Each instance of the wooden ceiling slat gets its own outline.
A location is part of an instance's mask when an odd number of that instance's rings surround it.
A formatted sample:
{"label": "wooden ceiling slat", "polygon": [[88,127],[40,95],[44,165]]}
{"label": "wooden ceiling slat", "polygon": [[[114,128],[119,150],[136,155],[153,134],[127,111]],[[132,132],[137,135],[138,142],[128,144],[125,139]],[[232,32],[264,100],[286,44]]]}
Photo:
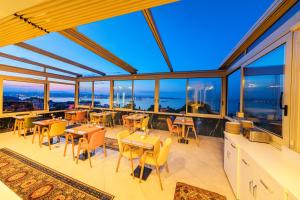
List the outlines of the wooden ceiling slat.
{"label": "wooden ceiling slat", "polygon": [[[54,1],[48,1],[16,13],[17,16],[9,16],[0,20],[0,28],[4,32],[15,33],[16,27],[21,27],[16,30],[20,31],[23,30],[27,30],[26,26],[33,27],[35,26],[29,23],[30,22],[47,31],[59,31],[85,24],[133,12],[177,1],[178,0],[148,0],[138,1],[116,0],[113,1],[107,0],[98,1],[94,0],[89,1],[83,0],[58,0]],[[31,34],[26,35],[25,37],[18,33],[16,37],[1,37],[1,30],[0,32],[0,46],[3,46],[24,41],[32,38]],[[34,36],[40,36],[46,34],[42,31],[36,31],[34,27],[32,31]],[[26,20],[19,19],[24,17]],[[26,24],[24,26],[20,24]]]}
{"label": "wooden ceiling slat", "polygon": [[66,58],[60,56],[47,51],[31,45],[22,42],[15,44],[15,45],[26,49],[42,55],[58,60],[80,68],[96,73],[97,74],[104,75],[106,74],[100,71],[84,65]]}
{"label": "wooden ceiling slat", "polygon": [[13,66],[8,65],[0,64],[0,68],[2,71],[6,71],[15,73],[28,74],[38,76],[42,76],[46,77],[47,76],[53,78],[68,80],[74,81],[77,79],[73,77],[60,75],[51,73],[43,72],[32,70],[21,68]]}
{"label": "wooden ceiling slat", "polygon": [[50,69],[65,73],[70,74],[76,76],[81,76],[80,74],[76,73],[70,71],[55,67],[51,66],[41,63],[33,61],[30,60],[25,58],[19,57],[12,55],[1,52],[0,51],[0,56],[3,57],[13,60],[29,64],[38,66],[48,68],[46,69]]}
{"label": "wooden ceiling slat", "polygon": [[134,74],[138,71],[137,70],[124,61],[119,58],[112,53],[93,41],[77,31],[73,28],[74,29],[68,29],[60,32],[62,35],[75,42],[89,50],[120,67],[128,72],[132,74]]}
{"label": "wooden ceiling slat", "polygon": [[153,35],[155,39],[166,62],[171,72],[173,72],[173,68],[171,63],[164,45],[162,40],[161,38],[158,30],[151,12],[149,9],[145,9],[142,11],[150,29],[151,29]]}

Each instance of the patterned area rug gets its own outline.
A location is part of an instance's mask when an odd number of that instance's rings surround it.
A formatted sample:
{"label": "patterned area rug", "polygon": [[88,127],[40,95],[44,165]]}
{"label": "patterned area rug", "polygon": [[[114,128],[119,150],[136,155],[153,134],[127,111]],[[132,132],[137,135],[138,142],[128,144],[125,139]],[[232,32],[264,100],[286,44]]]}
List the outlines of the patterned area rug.
{"label": "patterned area rug", "polygon": [[28,200],[40,199],[47,200],[69,200],[73,199],[94,200],[98,199],[103,200],[110,200],[114,199],[114,196],[99,190],[58,172],[34,161],[13,151],[6,148],[0,149],[0,180],[5,184],[13,191],[23,199]]}
{"label": "patterned area rug", "polygon": [[186,184],[185,183],[177,182],[174,196],[174,200],[226,200],[226,197],[221,195],[217,193],[211,192],[207,190],[202,189],[197,187]]}

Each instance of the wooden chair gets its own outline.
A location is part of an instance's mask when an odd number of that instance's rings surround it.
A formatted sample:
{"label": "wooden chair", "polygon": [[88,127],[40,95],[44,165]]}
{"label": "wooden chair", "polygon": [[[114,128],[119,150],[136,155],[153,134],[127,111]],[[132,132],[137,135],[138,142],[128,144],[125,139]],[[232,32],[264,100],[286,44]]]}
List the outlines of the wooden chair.
{"label": "wooden chair", "polygon": [[121,140],[126,137],[130,135],[130,132],[126,130],[117,134],[117,137],[119,149],[119,156],[116,169],[116,172],[118,172],[120,162],[122,157],[125,157],[129,159],[131,163],[131,166],[133,178],[134,178],[133,158],[134,159],[141,157],[143,152],[141,148],[135,148],[131,147],[128,145],[123,144]]}
{"label": "wooden chair", "polygon": [[121,113],[119,112],[113,112],[112,115],[112,122],[114,127],[117,123],[117,122],[121,125],[122,124],[121,119]]}
{"label": "wooden chair", "polygon": [[23,123],[23,127],[22,129],[24,138],[25,140],[28,131],[29,129],[29,131],[33,129],[35,126],[33,123],[35,121],[35,117],[28,117],[27,119],[26,117]]}
{"label": "wooden chair", "polygon": [[187,130],[185,138],[187,139],[189,135],[191,129],[193,132],[195,137],[196,143],[198,140],[197,133],[194,125],[195,124],[187,126]]}
{"label": "wooden chair", "polygon": [[132,128],[133,126],[133,122],[132,121],[127,119],[128,115],[122,115],[123,127]]}
{"label": "wooden chair", "polygon": [[88,156],[91,169],[92,167],[90,153],[91,151],[95,151],[96,149],[97,148],[102,146],[103,148],[104,157],[106,157],[105,137],[106,130],[104,129],[101,131],[97,132],[90,134],[89,134],[88,138],[80,138],[78,147],[76,163],[77,165],[81,149],[83,151],[87,151]]}
{"label": "wooden chair", "polygon": [[147,128],[148,130],[149,117],[145,117],[147,118],[143,118],[140,122],[134,122],[134,128],[140,129],[141,130],[145,132],[146,132]]}
{"label": "wooden chair", "polygon": [[42,129],[42,133],[39,141],[40,147],[42,147],[43,138],[46,137],[48,138],[48,143],[50,151],[51,149],[51,142],[50,142],[52,138],[57,137],[58,137],[58,141],[60,139],[59,137],[63,135],[66,129],[67,123],[66,121],[60,121],[62,122],[58,122],[51,125],[50,128],[45,127]]}
{"label": "wooden chair", "polygon": [[168,128],[170,135],[173,135],[174,133],[178,135],[176,136],[180,136],[180,135],[182,131],[180,127],[179,129],[179,126],[173,124],[171,119],[169,118],[167,118],[167,122]]}
{"label": "wooden chair", "polygon": [[87,122],[87,118],[86,111],[78,111],[74,117],[72,118],[71,122],[76,123],[83,123]]}
{"label": "wooden chair", "polygon": [[154,151],[145,151],[140,161],[141,165],[140,182],[143,174],[145,163],[146,165],[155,166],[157,175],[159,179],[161,190],[163,190],[163,188],[161,180],[159,168],[163,166],[165,166],[167,172],[169,173],[169,171],[167,161],[169,153],[172,140],[171,138],[167,138],[163,144],[162,148],[160,149],[159,153],[156,154],[152,152]]}

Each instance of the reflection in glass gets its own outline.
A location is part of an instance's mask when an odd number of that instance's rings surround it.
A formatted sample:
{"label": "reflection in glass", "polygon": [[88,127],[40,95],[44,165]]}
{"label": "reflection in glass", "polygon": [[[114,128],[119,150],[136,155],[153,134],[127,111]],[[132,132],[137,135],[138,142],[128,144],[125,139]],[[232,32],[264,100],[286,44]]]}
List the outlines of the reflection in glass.
{"label": "reflection in glass", "polygon": [[188,112],[191,113],[214,114],[218,114],[220,113],[221,91],[221,79],[219,78],[191,78],[193,79],[188,79]]}
{"label": "reflection in glass", "polygon": [[80,82],[79,85],[79,105],[86,105],[91,106],[92,104],[92,82]]}
{"label": "reflection in glass", "polygon": [[132,109],[133,102],[132,101],[132,81],[128,80],[129,81],[126,80],[122,81],[114,81],[114,108],[125,108]]}
{"label": "reflection in glass", "polygon": [[236,114],[240,109],[240,93],[241,77],[241,73],[240,69],[236,71],[228,76],[227,83],[228,86],[227,91],[227,116],[234,117],[232,116],[236,116]]}
{"label": "reflection in glass", "polygon": [[75,85],[60,84],[54,83],[50,83],[50,94],[49,109],[50,111],[59,110],[63,110],[72,109],[74,108],[75,92]]}
{"label": "reflection in glass", "polygon": [[44,84],[25,82],[10,81],[4,80],[3,83],[3,113],[28,111],[43,110],[44,108]]}
{"label": "reflection in glass", "polygon": [[285,57],[285,49],[284,44],[249,65],[244,69],[245,78],[244,95],[244,107],[245,117],[253,121],[258,126],[274,133],[280,136],[282,135],[282,111],[280,107],[281,95],[283,96],[283,88]]}
{"label": "reflection in glass", "polygon": [[110,81],[98,81],[94,82],[94,106],[96,107],[105,108],[109,108],[110,102]]}
{"label": "reflection in glass", "polygon": [[155,85],[155,81],[153,80],[134,80],[134,102],[133,109],[138,110],[150,111],[154,111],[154,101]]}
{"label": "reflection in glass", "polygon": [[186,111],[186,79],[162,79],[160,80],[159,101],[159,110],[160,112],[181,113],[185,113]]}

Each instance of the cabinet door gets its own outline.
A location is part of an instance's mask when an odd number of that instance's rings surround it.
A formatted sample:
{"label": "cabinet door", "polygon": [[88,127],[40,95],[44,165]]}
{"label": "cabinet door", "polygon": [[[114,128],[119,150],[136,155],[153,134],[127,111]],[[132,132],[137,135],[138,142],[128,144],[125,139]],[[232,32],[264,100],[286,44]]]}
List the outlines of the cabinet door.
{"label": "cabinet door", "polygon": [[231,184],[234,192],[237,197],[238,188],[237,190],[237,186],[238,187],[237,183],[237,179],[238,159],[238,154],[237,147],[231,142],[230,141],[229,152],[230,152],[229,163],[230,169],[229,169],[231,177],[230,175],[229,179]]}
{"label": "cabinet door", "polygon": [[243,200],[254,200],[253,191],[254,183],[255,179],[254,181],[253,169],[252,169],[250,161],[249,161],[242,157],[240,165],[240,199]]}

